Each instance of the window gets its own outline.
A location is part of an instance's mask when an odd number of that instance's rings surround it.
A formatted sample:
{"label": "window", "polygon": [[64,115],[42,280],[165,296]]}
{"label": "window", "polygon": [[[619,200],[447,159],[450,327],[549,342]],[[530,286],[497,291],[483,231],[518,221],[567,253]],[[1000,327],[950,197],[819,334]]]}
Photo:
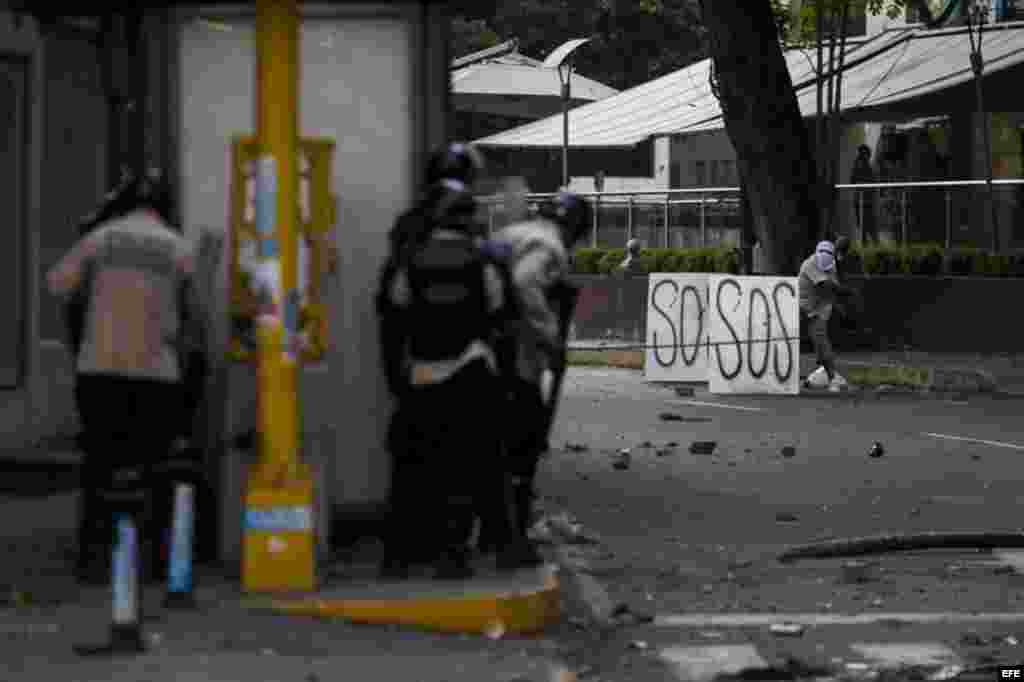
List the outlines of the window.
{"label": "window", "polygon": [[735,176],[735,162],[731,160],[723,160],[721,163],[721,181],[724,186],[733,186],[737,184]]}
{"label": "window", "polygon": [[720,162],[716,160],[712,160],[710,163],[710,182],[711,186],[720,186]]}
{"label": "window", "polygon": [[707,186],[706,162],[702,161],[696,161],[694,164],[694,178],[696,186]]}
{"label": "window", "polygon": [[677,189],[682,187],[682,172],[681,163],[678,161],[673,161],[670,166],[670,188]]}

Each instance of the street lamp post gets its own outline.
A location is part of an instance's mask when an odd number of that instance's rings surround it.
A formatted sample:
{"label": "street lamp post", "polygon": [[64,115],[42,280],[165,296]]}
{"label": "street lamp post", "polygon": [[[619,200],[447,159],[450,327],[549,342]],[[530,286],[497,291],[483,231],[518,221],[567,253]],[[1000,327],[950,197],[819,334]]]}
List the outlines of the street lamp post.
{"label": "street lamp post", "polygon": [[557,70],[561,89],[563,120],[562,171],[562,188],[567,190],[569,183],[568,156],[569,136],[569,107],[571,95],[571,78],[573,67],[572,55],[576,49],[589,42],[590,38],[568,40],[550,53],[543,63],[544,68],[553,68]]}
{"label": "street lamp post", "polygon": [[992,225],[992,251],[999,253],[1000,243],[997,210],[992,182],[993,174],[992,167],[991,134],[989,122],[985,109],[983,95],[983,78],[984,62],[982,52],[983,30],[989,10],[976,0],[967,10],[967,24],[971,50],[971,66],[975,81],[978,113],[982,129],[986,171],[985,177]]}

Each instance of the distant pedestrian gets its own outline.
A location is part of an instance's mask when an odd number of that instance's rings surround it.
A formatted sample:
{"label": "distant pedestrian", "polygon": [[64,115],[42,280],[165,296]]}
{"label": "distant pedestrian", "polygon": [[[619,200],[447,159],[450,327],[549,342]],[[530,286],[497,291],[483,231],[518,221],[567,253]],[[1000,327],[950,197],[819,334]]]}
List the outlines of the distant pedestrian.
{"label": "distant pedestrian", "polygon": [[[870,241],[878,242],[878,237],[875,216],[875,197],[877,190],[873,189],[865,189],[855,192],[854,197],[857,222],[861,230],[862,241],[866,243]],[[866,145],[861,145],[858,149],[858,155],[854,163],[851,175],[851,184],[867,184],[876,182],[875,174],[871,164],[871,149]]]}
{"label": "distant pedestrian", "polygon": [[634,238],[629,240],[626,247],[626,258],[617,266],[616,273],[620,276],[629,276],[643,274],[643,267],[640,258],[642,251],[642,247],[640,241]]}
{"label": "distant pedestrian", "polygon": [[816,353],[819,366],[808,379],[811,387],[827,386],[830,391],[837,392],[843,389],[848,383],[837,371],[835,355],[829,339],[828,328],[833,306],[837,299],[848,296],[852,291],[838,281],[835,270],[835,245],[829,241],[822,241],[817,246],[815,252],[802,263],[798,276],[799,296],[799,306]]}

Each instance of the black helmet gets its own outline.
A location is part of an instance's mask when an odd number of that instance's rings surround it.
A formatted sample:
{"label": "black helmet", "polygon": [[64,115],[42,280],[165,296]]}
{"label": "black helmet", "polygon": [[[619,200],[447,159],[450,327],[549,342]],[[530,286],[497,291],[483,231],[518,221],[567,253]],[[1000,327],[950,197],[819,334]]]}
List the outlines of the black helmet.
{"label": "black helmet", "polygon": [[555,222],[561,227],[566,245],[571,246],[580,240],[592,226],[593,218],[593,212],[589,203],[582,197],[576,194],[568,192],[561,192],[540,208],[539,213],[543,216]]}
{"label": "black helmet", "polygon": [[432,186],[444,180],[453,180],[468,186],[472,185],[485,170],[485,164],[482,156],[475,148],[468,144],[456,142],[448,145],[432,154],[427,165],[425,180],[425,185]]}

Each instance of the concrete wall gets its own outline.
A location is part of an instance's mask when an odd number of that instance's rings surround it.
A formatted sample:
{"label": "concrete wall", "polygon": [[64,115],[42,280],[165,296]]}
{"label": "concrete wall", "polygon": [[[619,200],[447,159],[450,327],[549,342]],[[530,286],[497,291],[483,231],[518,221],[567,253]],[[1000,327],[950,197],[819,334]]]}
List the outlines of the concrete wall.
{"label": "concrete wall", "polygon": [[[1024,295],[1024,279],[929,277],[898,276],[876,277],[850,276],[850,283],[861,290],[864,302],[857,337],[837,333],[833,340],[839,350],[903,350],[905,346],[923,352],[1015,352],[1024,346],[1024,325],[1015,318],[1010,320],[995,309],[999,301],[1015,300]],[[571,330],[572,338],[580,340],[615,339],[641,343],[646,339],[648,276],[622,278],[578,275],[572,278],[582,289]]]}
{"label": "concrete wall", "polygon": [[[14,132],[26,143],[16,155],[5,149],[5,183],[15,182],[17,194],[4,197],[5,229],[0,248],[16,255],[12,261],[4,263],[3,307],[6,312],[3,344],[11,380],[0,391],[0,450],[23,450],[37,439],[43,428],[48,407],[47,388],[40,375],[38,298],[39,242],[44,114],[42,92],[45,86],[45,50],[34,21],[27,18],[18,26],[9,12],[0,11],[0,40],[9,78],[17,78],[21,85],[7,84],[8,110],[5,123],[16,121],[20,112],[19,130]],[[12,201],[18,204],[18,210],[11,215]]]}

